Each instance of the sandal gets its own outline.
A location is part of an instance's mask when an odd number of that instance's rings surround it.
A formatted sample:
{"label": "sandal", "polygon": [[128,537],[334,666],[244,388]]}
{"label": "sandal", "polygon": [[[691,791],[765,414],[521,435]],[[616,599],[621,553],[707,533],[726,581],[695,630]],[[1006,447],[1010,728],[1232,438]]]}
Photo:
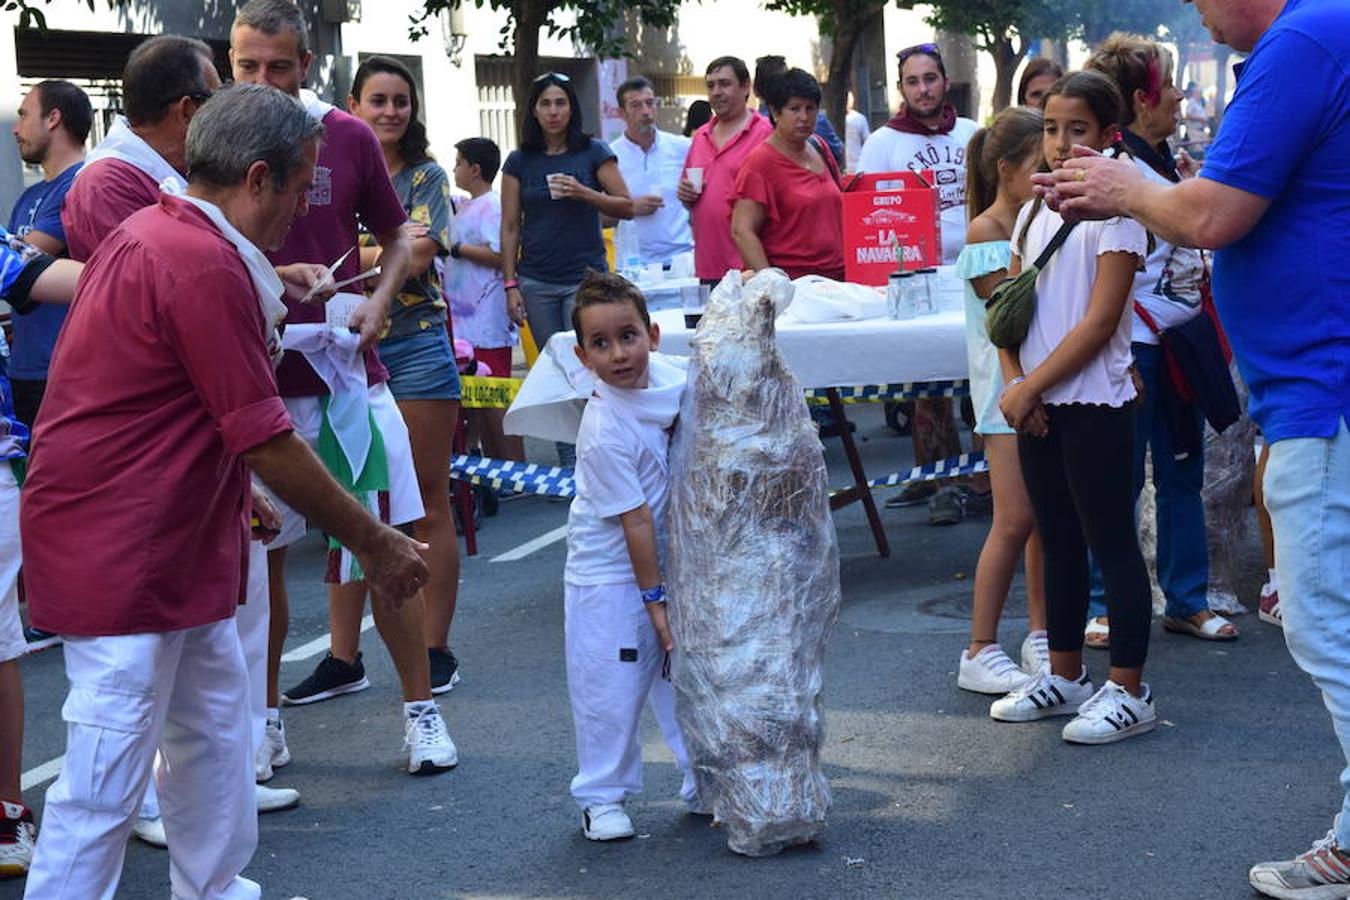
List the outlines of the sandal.
{"label": "sandal", "polygon": [[1084,644],[1089,648],[1102,650],[1109,649],[1109,625],[1105,617],[1099,617],[1090,618],[1085,629],[1084,638]]}
{"label": "sandal", "polygon": [[[1163,629],[1169,632],[1189,635],[1203,640],[1222,641],[1236,640],[1238,632],[1229,620],[1222,616],[1211,612],[1209,616],[1198,624],[1194,621],[1196,615],[1204,615],[1203,611],[1190,617],[1164,617],[1163,622]],[[1230,633],[1224,633],[1220,630],[1226,627],[1234,627]]]}

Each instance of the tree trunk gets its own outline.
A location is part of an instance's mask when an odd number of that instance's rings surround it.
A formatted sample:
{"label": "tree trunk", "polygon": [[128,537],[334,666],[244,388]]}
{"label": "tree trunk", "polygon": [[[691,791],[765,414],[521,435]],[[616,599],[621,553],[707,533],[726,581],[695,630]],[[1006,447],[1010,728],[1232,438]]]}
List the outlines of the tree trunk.
{"label": "tree trunk", "polygon": [[1215,99],[1211,113],[1212,134],[1216,133],[1225,111],[1227,90],[1228,86],[1229,64],[1231,52],[1226,45],[1216,44],[1214,52],[1216,65],[1216,86]]}
{"label": "tree trunk", "polygon": [[1020,47],[1015,47],[1011,38],[1005,34],[993,41],[990,49],[996,68],[996,78],[992,100],[992,112],[996,114],[1009,106],[1012,100],[1013,78],[1026,49],[1024,41]]}
{"label": "tree trunk", "polygon": [[847,97],[852,85],[852,65],[855,51],[864,30],[880,13],[880,7],[869,7],[860,13],[849,0],[833,0],[834,14],[836,26],[832,39],[832,48],[824,99],[824,110],[833,127],[842,139],[846,131]]}
{"label": "tree trunk", "polygon": [[521,137],[525,117],[528,113],[527,103],[532,81],[536,77],[539,57],[539,31],[546,22],[551,3],[547,0],[516,0],[512,8],[514,26],[513,41],[512,82],[517,140]]}

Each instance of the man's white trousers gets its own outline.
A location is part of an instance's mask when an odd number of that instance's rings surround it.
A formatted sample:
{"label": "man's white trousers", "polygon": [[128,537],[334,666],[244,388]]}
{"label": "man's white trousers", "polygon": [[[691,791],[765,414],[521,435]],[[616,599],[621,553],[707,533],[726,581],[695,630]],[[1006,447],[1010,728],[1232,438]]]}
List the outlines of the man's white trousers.
{"label": "man's white trousers", "polygon": [[620,803],[642,790],[642,760],[639,725],[643,704],[648,704],[683,776],[681,796],[688,805],[697,803],[697,791],[675,713],[674,693],[670,682],[660,677],[665,659],[635,582],[588,586],[565,584],[565,632],[567,676],[576,738],[578,772],[571,784],[571,792],[581,809],[597,804]]}
{"label": "man's white trousers", "polygon": [[26,887],[26,898],[112,900],[120,877],[131,821],[149,781],[157,747],[163,760],[155,772],[166,833],[170,836],[170,874],[173,897],[185,900],[260,898],[259,886],[238,876],[256,850],[257,830],[248,679],[235,621],[231,619],[176,632],[102,637],[65,637],[65,667],[71,688],[61,713],[67,724],[67,749],[61,775],[48,791],[39,840]]}

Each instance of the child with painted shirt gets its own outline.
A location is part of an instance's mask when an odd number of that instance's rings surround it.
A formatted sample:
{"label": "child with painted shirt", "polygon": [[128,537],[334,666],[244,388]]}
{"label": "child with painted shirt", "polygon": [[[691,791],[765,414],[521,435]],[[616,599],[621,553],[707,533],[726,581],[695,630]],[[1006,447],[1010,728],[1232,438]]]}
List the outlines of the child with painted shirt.
{"label": "child with painted shirt", "polygon": [[639,719],[644,702],[648,703],[684,777],[681,795],[690,811],[698,811],[697,792],[675,714],[673,687],[662,672],[673,644],[666,614],[661,557],[669,483],[668,434],[677,414],[683,379],[670,379],[658,386],[649,378],[649,353],[659,343],[659,328],[651,323],[642,293],[619,275],[591,273],[578,289],[572,319],[580,361],[596,376],[596,386],[583,415],[577,439],[576,494],[568,518],[568,555],[565,573],[565,634],[568,687],[573,714],[579,768],[570,790],[583,812],[583,833],[590,840],[615,840],[635,834],[623,803],[642,789]]}
{"label": "child with painted shirt", "polygon": [[[1130,218],[1079,223],[1038,277],[1036,309],[1021,347],[999,353],[1006,382],[999,408],[1017,433],[1020,465],[1044,548],[1050,666],[1027,685],[992,704],[992,718],[1017,722],[1077,714],[1062,730],[1066,742],[1108,744],[1155,728],[1153,694],[1142,680],[1151,611],[1150,584],[1136,537],[1131,476],[1136,389],[1130,373],[1131,297],[1134,276],[1148,248],[1146,231]],[[1080,143],[1100,151],[1115,145],[1125,103],[1113,80],[1090,70],[1063,77],[1046,98],[1043,147],[1046,164],[1058,168]],[[1096,692],[1081,660],[1089,596],[1088,550],[1103,572],[1112,631],[1109,680]],[[1015,276],[1029,260],[1036,260],[1063,224],[1061,217],[1036,200],[1023,208],[1015,225],[1010,273]]]}

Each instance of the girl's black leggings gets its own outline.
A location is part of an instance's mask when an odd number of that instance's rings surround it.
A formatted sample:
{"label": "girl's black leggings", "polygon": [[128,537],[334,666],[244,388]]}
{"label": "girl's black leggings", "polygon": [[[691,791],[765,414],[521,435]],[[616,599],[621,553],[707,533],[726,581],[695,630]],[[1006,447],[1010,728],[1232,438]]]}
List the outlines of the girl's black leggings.
{"label": "girl's black leggings", "polygon": [[1022,472],[1044,547],[1049,646],[1051,651],[1072,652],[1082,649],[1089,598],[1089,550],[1101,568],[1110,623],[1110,662],[1113,667],[1130,668],[1142,666],[1147,654],[1151,609],[1151,594],[1148,575],[1138,544],[1133,511],[1132,462],[1135,417],[1133,403],[1117,408],[1101,405],[1069,404],[1047,406],[1050,432],[1042,438],[1019,433],[1018,446]]}

